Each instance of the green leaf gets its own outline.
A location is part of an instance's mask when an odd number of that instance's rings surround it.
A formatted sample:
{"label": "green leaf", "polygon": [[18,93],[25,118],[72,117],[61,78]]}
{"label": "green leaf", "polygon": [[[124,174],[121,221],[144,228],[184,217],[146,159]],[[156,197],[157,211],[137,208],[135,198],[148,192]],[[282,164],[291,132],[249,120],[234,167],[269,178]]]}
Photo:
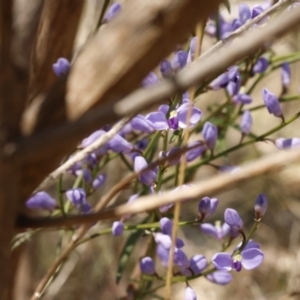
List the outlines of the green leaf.
{"label": "green leaf", "polygon": [[132,233],[127,240],[126,243],[123,248],[121,254],[119,258],[119,262],[118,269],[116,277],[116,283],[118,284],[120,281],[122,277],[124,270],[135,247],[139,238],[141,237],[144,232],[140,230],[139,230]]}

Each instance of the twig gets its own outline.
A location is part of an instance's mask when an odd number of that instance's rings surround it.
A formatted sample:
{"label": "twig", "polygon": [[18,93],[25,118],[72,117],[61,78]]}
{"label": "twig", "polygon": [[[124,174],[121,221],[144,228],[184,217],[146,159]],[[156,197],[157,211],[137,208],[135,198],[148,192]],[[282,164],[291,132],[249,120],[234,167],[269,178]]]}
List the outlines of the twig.
{"label": "twig", "polygon": [[[230,174],[226,173],[215,176],[213,178],[203,181],[198,181],[191,184],[190,187],[183,190],[170,191],[160,194],[150,195],[141,197],[132,203],[121,205],[113,209],[98,213],[82,216],[77,216],[69,217],[73,224],[81,222],[92,222],[107,219],[117,218],[127,214],[136,214],[142,212],[149,211],[155,208],[180,201],[184,201],[188,199],[194,199],[224,191],[229,189],[236,184],[240,183],[253,177],[261,175],[284,167],[295,162],[300,159],[300,149],[283,151],[258,159],[253,162],[241,165],[240,170]],[[42,223],[46,226],[52,226],[63,225],[64,219],[60,218],[54,219],[27,219],[28,225],[34,227]]]}
{"label": "twig", "polygon": [[[103,209],[110,201],[115,196],[136,178],[142,173],[155,168],[155,167],[168,161],[174,159],[188,151],[199,147],[199,145],[194,145],[190,147],[183,147],[169,156],[165,158],[159,159],[155,161],[150,164],[144,169],[138,172],[131,174],[119,182],[105,195],[101,198],[98,204],[95,208],[96,212]],[[18,228],[37,228],[50,226],[67,226],[74,225],[80,223],[90,223],[90,216],[93,216],[95,214],[89,214],[91,215],[71,216],[60,218],[51,218],[53,219],[45,218],[36,218],[34,219],[23,216],[20,216],[17,225]],[[80,217],[80,221],[78,221],[77,217]]]}
{"label": "twig", "polygon": [[115,105],[112,113],[122,116],[130,113],[134,114],[143,109],[150,107],[155,104],[159,103],[178,92],[186,91],[189,87],[206,81],[210,78],[214,78],[218,74],[260,48],[261,46],[266,45],[278,38],[282,36],[288,31],[299,23],[300,7],[293,10],[282,14],[280,18],[273,20],[267,25],[261,28],[243,34],[240,39],[233,40],[231,44],[227,45],[214,53],[208,59],[195,62],[180,72],[170,80],[164,80],[161,84],[145,89],[141,89],[133,93]]}
{"label": "twig", "polygon": [[70,158],[63,164],[49,175],[40,185],[37,189],[38,190],[44,189],[48,185],[55,180],[62,174],[72,167],[76,163],[81,161],[86,157],[102,146],[106,143],[123,128],[126,124],[131,118],[132,117],[126,117],[119,122],[110,130],[105,134],[103,135],[90,145],[78,152],[73,156]]}
{"label": "twig", "polygon": [[238,37],[253,26],[266,17],[272,14],[282,7],[286,5],[288,5],[289,2],[293,2],[295,0],[280,0],[275,4],[271,6],[271,7],[260,14],[253,19],[250,20],[230,34],[228,37],[218,42],[204,53],[197,59],[194,61],[197,62],[204,59],[208,57],[214,53],[224,45],[231,41],[235,38]]}

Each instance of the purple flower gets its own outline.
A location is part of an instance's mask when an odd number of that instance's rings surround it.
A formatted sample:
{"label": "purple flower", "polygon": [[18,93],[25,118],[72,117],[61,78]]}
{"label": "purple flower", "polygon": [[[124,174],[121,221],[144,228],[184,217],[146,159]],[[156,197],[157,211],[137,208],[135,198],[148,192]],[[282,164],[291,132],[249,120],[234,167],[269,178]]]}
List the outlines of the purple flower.
{"label": "purple flower", "polygon": [[221,240],[226,236],[228,235],[230,230],[230,226],[226,223],[224,223],[221,227],[221,224],[218,220],[215,224],[215,226],[209,223],[206,223],[200,224],[200,227],[204,233],[211,236],[217,238],[215,239]]}
{"label": "purple flower", "polygon": [[[154,184],[157,176],[156,172],[155,172],[152,170],[148,170],[143,172],[139,175],[139,181],[144,184],[149,186]],[[145,159],[141,156],[137,156],[134,160],[134,168],[135,172],[139,172],[144,169],[148,167],[148,165]]]}
{"label": "purple flower", "polygon": [[261,219],[264,215],[267,209],[268,202],[267,198],[265,194],[261,194],[257,197],[254,208],[255,212],[255,215],[257,220]]}
{"label": "purple flower", "polygon": [[86,195],[85,191],[81,188],[77,188],[75,189],[71,189],[66,192],[66,196],[70,202],[72,202],[74,206],[79,207],[84,203],[86,202]]}
{"label": "purple flower", "polygon": [[226,285],[232,281],[232,274],[229,273],[225,271],[217,271],[207,275],[206,278],[210,281],[217,284],[222,285]]}
{"label": "purple flower", "polygon": [[[255,5],[252,10],[252,19],[253,19],[263,12],[264,11],[263,7],[259,5]],[[258,22],[261,23],[261,22],[262,21]]]}
{"label": "purple flower", "polygon": [[189,144],[188,143],[188,147],[192,147],[197,145],[198,144],[199,146],[194,148],[190,150],[185,153],[186,161],[189,162],[190,162],[196,159],[202,155],[202,153],[206,150],[206,146],[205,144],[204,146],[202,141],[196,141]]}
{"label": "purple flower", "polygon": [[112,4],[108,9],[103,19],[103,22],[108,22],[112,20],[121,10],[122,8],[120,4],[116,2]]}
{"label": "purple flower", "polygon": [[168,61],[170,60],[164,59],[160,64],[160,71],[161,73],[164,78],[170,78],[173,74],[173,70],[170,62]]}
{"label": "purple flower", "polygon": [[252,126],[252,122],[253,122],[251,114],[249,110],[247,110],[243,113],[240,126],[242,134],[246,135],[249,134],[250,131]]}
{"label": "purple flower", "polygon": [[265,89],[267,88],[263,89],[263,99],[265,104],[267,108],[269,113],[272,114],[277,117],[282,117],[282,111],[278,98],[272,93],[267,89]]}
{"label": "purple flower", "polygon": [[[85,148],[87,147],[93,143],[97,140],[104,134],[106,133],[105,131],[101,130],[97,130],[88,137],[82,140],[81,144],[79,145],[83,148]],[[106,153],[108,149],[108,145],[106,144],[96,150],[95,153],[100,156],[105,154]]]}
{"label": "purple flower", "polygon": [[260,57],[257,61],[253,68],[253,72],[256,73],[264,73],[268,67],[269,66],[269,62],[266,58],[262,57]]}
{"label": "purple flower", "polygon": [[283,138],[280,138],[276,139],[275,144],[277,148],[282,149],[295,149],[299,147],[300,147],[300,138],[296,138],[296,137],[294,138],[287,139]]}
{"label": "purple flower", "polygon": [[52,67],[54,72],[57,77],[62,77],[66,75],[69,72],[70,68],[70,62],[65,58],[59,58],[56,63],[52,65]]}
{"label": "purple flower", "polygon": [[241,19],[234,19],[232,23],[232,30],[234,31],[243,25],[241,21],[239,20]]}
{"label": "purple flower", "polygon": [[98,159],[96,153],[93,153],[89,154],[89,155],[85,157],[84,162],[88,164],[89,166],[94,167],[98,164]]}
{"label": "purple flower", "polygon": [[114,236],[118,236],[122,235],[124,230],[124,226],[123,222],[119,221],[115,221],[112,226],[112,233]]}
{"label": "purple flower", "polygon": [[140,131],[146,133],[151,133],[155,130],[154,129],[151,122],[142,115],[138,114],[140,115],[135,116],[130,122],[132,129]]}
{"label": "purple flower", "polygon": [[213,149],[215,146],[218,136],[218,131],[216,126],[209,122],[206,122],[203,127],[202,134],[205,141],[208,149]]}
{"label": "purple flower", "polygon": [[141,271],[145,274],[151,275],[155,274],[155,265],[153,259],[150,257],[149,256],[142,258],[140,261],[140,267]]}
{"label": "purple flower", "polygon": [[229,81],[228,74],[226,73],[228,72],[224,73],[220,75],[210,83],[210,87],[214,90],[218,90],[222,88],[225,88],[227,85]]}
{"label": "purple flower", "polygon": [[237,231],[241,231],[243,228],[243,222],[240,217],[237,211],[233,209],[229,208],[227,208],[224,213],[224,219],[227,224],[235,230]]}
{"label": "purple flower", "polygon": [[231,23],[227,22],[223,19],[221,15],[219,15],[219,24],[220,38],[223,39],[227,38],[233,30],[232,25]]}
{"label": "purple flower", "polygon": [[198,275],[199,274],[206,268],[208,264],[206,259],[205,256],[201,255],[194,255],[190,260],[190,268],[193,272],[194,275]]}
{"label": "purple flower", "polygon": [[189,286],[188,285],[185,289],[184,296],[184,300],[197,300],[197,297],[195,291]]}
{"label": "purple flower", "polygon": [[161,218],[159,222],[160,224],[160,228],[163,234],[170,235],[172,234],[172,228],[173,224],[171,220],[165,217]]}
{"label": "purple flower", "polygon": [[281,79],[283,87],[286,89],[289,87],[291,80],[291,72],[289,64],[286,62],[282,64],[281,69]]}
{"label": "purple flower", "polygon": [[108,148],[114,152],[119,153],[125,153],[123,154],[129,153],[131,152],[133,148],[132,144],[128,142],[123,138],[119,135],[117,134],[111,138],[108,142]]}
{"label": "purple flower", "polygon": [[239,4],[239,18],[242,24],[245,24],[252,16],[250,7],[246,3],[243,3]]}
{"label": "purple flower", "polygon": [[157,76],[154,72],[150,72],[147,76],[142,82],[142,87],[147,87],[155,85],[159,83],[159,80]]}
{"label": "purple flower", "polygon": [[99,175],[93,180],[92,185],[95,190],[98,189],[105,183],[106,179],[106,175],[105,174],[101,174]]}
{"label": "purple flower", "polygon": [[81,176],[87,183],[91,183],[93,179],[92,176],[91,171],[88,169],[79,169],[81,170],[77,170],[74,172],[76,176]]}
{"label": "purple flower", "polygon": [[173,56],[171,64],[172,65],[172,69],[176,71],[181,69],[186,65],[187,61],[188,53],[186,51],[182,50],[181,50],[177,52]]}
{"label": "purple flower", "polygon": [[216,198],[203,197],[199,202],[198,207],[199,217],[202,219],[214,213],[218,205],[218,199]]}
{"label": "purple flower", "polygon": [[[165,217],[163,217],[162,219],[161,217],[159,224],[160,222],[160,228],[163,234],[166,235],[170,236],[171,239],[172,229],[173,224],[171,220]],[[179,238],[176,238],[175,244],[177,248],[182,248],[184,246],[184,242]],[[159,235],[158,240],[160,240],[161,236],[160,237]],[[169,238],[168,240],[167,238],[168,242],[166,243],[169,243]]]}
{"label": "purple flower", "polygon": [[248,104],[252,103],[252,97],[250,95],[242,93],[240,93],[238,94],[233,96],[232,99],[235,104]]}
{"label": "purple flower", "polygon": [[[187,127],[188,123],[192,128],[194,126],[200,121],[202,113],[200,110],[193,105],[189,103],[185,103],[183,104],[177,108],[177,114],[179,122],[179,127],[183,129]],[[190,117],[188,120],[189,109],[190,111]]]}
{"label": "purple flower", "polygon": [[26,207],[30,209],[38,209],[53,210],[55,209],[57,205],[55,199],[54,199],[47,193],[43,191],[39,192],[38,192],[31,197],[26,201]]}
{"label": "purple flower", "polygon": [[190,263],[186,255],[181,249],[175,248],[174,251],[174,264],[182,268],[188,268],[190,264]]}
{"label": "purple flower", "polygon": [[156,248],[156,253],[160,260],[163,266],[166,267],[168,266],[169,256],[169,249],[167,249],[161,244],[159,242]]}
{"label": "purple flower", "polygon": [[[185,129],[188,123],[192,127],[197,124],[200,120],[202,114],[200,110],[191,104],[189,103],[184,103],[175,110],[171,111],[168,121],[166,117],[166,112],[169,109],[167,105],[161,106],[160,111],[156,112],[149,113],[145,118],[150,121],[153,127],[157,130],[165,130],[169,128],[176,130],[179,128]],[[190,108],[191,114],[189,120],[187,120],[188,112]]]}
{"label": "purple flower", "polygon": [[154,239],[157,244],[159,244],[166,249],[170,249],[172,245],[172,241],[170,236],[162,233],[159,233],[159,232],[154,234]]}
{"label": "purple flower", "polygon": [[229,271],[233,269],[239,272],[243,266],[246,270],[250,270],[258,267],[262,262],[264,258],[263,252],[255,246],[246,248],[239,254],[235,254],[232,256],[231,254],[222,252],[218,253],[213,256],[212,261],[213,265],[219,270],[224,271]]}
{"label": "purple flower", "polygon": [[235,95],[239,92],[241,84],[241,79],[239,71],[237,66],[233,66],[228,69],[228,75],[229,81],[226,88],[230,96],[234,96]]}

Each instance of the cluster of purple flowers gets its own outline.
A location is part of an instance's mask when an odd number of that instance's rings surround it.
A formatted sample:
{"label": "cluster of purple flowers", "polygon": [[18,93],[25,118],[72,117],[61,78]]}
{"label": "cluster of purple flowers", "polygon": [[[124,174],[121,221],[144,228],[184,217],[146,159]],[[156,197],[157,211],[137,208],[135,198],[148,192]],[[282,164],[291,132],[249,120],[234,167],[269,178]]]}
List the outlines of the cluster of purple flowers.
{"label": "cluster of purple flowers", "polygon": [[[243,222],[236,210],[229,208],[225,209],[224,218],[225,223],[223,225],[218,221],[215,226],[202,222],[205,218],[215,212],[218,204],[218,199],[214,198],[205,197],[198,203],[198,218],[201,223],[200,228],[204,233],[214,237],[218,240],[222,241],[228,236],[230,241],[241,235],[244,241],[238,245],[231,253],[221,252],[215,254],[212,258],[213,269],[207,269],[209,265],[207,259],[202,254],[196,254],[189,259],[183,250],[184,243],[181,239],[177,238],[175,243],[175,247],[173,250],[171,237],[173,222],[164,216],[159,223],[161,232],[153,233],[154,239],[156,243],[156,254],[163,266],[168,268],[169,262],[170,250],[174,251],[173,263],[180,271],[173,276],[180,275],[180,276],[193,277],[204,276],[210,281],[217,284],[225,285],[232,281],[232,276],[229,272],[232,270],[239,272],[242,268],[249,270],[256,268],[261,264],[264,258],[264,254],[260,248],[260,245],[249,238],[246,239]],[[267,207],[267,200],[266,195],[262,194],[257,197],[254,208],[256,222],[260,222],[266,211]],[[147,256],[140,259],[140,269],[145,274],[158,276],[153,258]],[[196,295],[193,289],[188,285],[185,292],[185,299],[196,299]]]}
{"label": "cluster of purple flowers", "polygon": [[[124,128],[107,142],[68,170],[68,174],[76,178],[74,187],[59,191],[64,203],[59,203],[47,193],[43,191],[36,193],[26,201],[26,206],[30,209],[40,209],[47,210],[51,213],[62,205],[78,213],[91,213],[93,209],[87,197],[105,184],[106,175],[100,172],[102,168],[111,158],[120,155],[134,172],[138,173],[135,193],[128,200],[128,204],[136,200],[141,193],[161,193],[160,188],[156,188],[161,174],[168,171],[170,167],[179,165],[183,155],[188,163],[192,162],[201,157],[214,157],[214,151],[218,151],[219,142],[224,136],[223,124],[214,116],[203,121],[204,109],[194,103],[194,100],[187,91],[150,112],[134,116]],[[177,236],[172,248],[172,220],[166,216],[173,204],[161,206],[157,212],[160,217],[159,228],[153,228],[145,234],[150,234],[156,247],[156,257],[164,267],[168,268],[171,250],[173,254],[174,275],[186,276],[186,280],[202,276],[215,284],[226,285],[232,281],[231,271],[251,270],[258,267],[265,258],[259,244],[246,235],[243,222],[237,211],[228,207],[224,213],[224,222],[217,221],[213,224],[206,222],[207,218],[216,211],[219,199],[204,197],[199,201],[197,220],[193,223],[198,223],[201,232],[216,239],[223,245],[222,252],[215,253],[209,261],[203,254],[196,254],[190,257],[184,252],[185,242]],[[251,89],[246,89],[247,81],[252,77],[259,78],[273,69],[272,57],[267,53],[260,52],[245,66],[244,62],[230,67],[215,78],[209,78],[208,90],[225,92],[229,109],[224,109],[219,113],[226,115],[227,121],[232,118],[226,125],[235,125],[234,111],[238,111],[236,118],[240,117],[240,131],[243,137],[250,135],[253,123],[252,110],[246,106],[252,103]],[[193,36],[185,46],[178,45],[170,57],[163,59],[158,67],[159,72],[151,72],[141,81],[141,87],[147,89],[163,80],[168,80],[194,60],[198,49],[198,38]],[[251,8],[243,2],[239,7],[239,16],[228,23],[220,14],[209,19],[205,30],[212,36],[221,39],[228,37],[231,33],[259,15],[269,7],[257,5]],[[285,121],[280,99],[288,91],[291,81],[291,71],[288,62],[281,62],[281,82],[282,90],[280,96],[275,95],[269,88],[263,88],[261,101],[270,114]],[[140,259],[140,270],[146,275],[159,278],[156,267],[157,262],[154,257],[146,256]],[[67,77],[72,65],[68,59],[61,57],[52,66],[54,74],[59,78]],[[79,151],[91,145],[109,130],[113,124],[108,124],[82,140],[78,147]],[[262,194],[257,197],[254,208],[256,225],[260,222],[267,209],[267,197]],[[295,137],[286,139],[282,137],[272,141],[279,150],[300,147],[300,138]],[[112,223],[111,231],[113,236],[120,236],[132,227],[124,225],[131,215],[125,215]],[[201,133],[195,141],[187,143],[188,150],[183,154],[181,139],[185,128]],[[108,8],[101,23],[109,23],[121,13],[122,7],[116,2]],[[185,300],[197,300],[197,295],[188,282],[185,291]],[[233,241],[240,236],[242,240],[232,251],[226,252]],[[158,164],[163,158],[165,162],[154,167],[150,166],[158,152]],[[157,136],[164,139],[164,151],[158,151],[159,143]],[[222,166],[218,170],[236,171],[238,167]],[[189,186],[184,185],[174,188],[174,194],[178,190]],[[264,19],[257,25],[265,23]]]}

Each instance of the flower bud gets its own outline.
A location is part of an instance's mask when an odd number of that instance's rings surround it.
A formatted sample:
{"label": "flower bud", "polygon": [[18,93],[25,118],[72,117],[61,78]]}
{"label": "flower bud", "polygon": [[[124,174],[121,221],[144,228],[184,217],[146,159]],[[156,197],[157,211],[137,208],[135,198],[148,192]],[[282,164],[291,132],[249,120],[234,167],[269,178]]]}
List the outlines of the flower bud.
{"label": "flower bud", "polygon": [[239,5],[239,18],[242,24],[245,24],[251,17],[251,10],[247,3],[242,3],[240,4]]}
{"label": "flower bud", "polygon": [[182,50],[176,52],[173,57],[171,65],[172,65],[173,70],[175,70],[176,71],[181,69],[186,65],[187,61],[188,53],[186,51]]}
{"label": "flower bud", "polygon": [[38,209],[53,210],[55,209],[57,205],[55,199],[54,199],[47,193],[43,191],[42,191],[35,194],[30,198],[26,201],[26,207],[30,209]]}
{"label": "flower bud", "polygon": [[70,62],[65,58],[59,58],[56,63],[52,65],[53,70],[55,74],[57,77],[61,77],[66,76],[70,69]]}
{"label": "flower bud", "polygon": [[124,225],[123,223],[119,221],[115,221],[112,226],[112,234],[115,236],[119,236],[123,234],[124,229]]}
{"label": "flower bud", "polygon": [[252,98],[248,94],[240,93],[232,97],[233,102],[236,104],[248,104],[252,103]]}
{"label": "flower bud", "polygon": [[121,10],[122,8],[120,4],[116,2],[112,4],[108,9],[103,19],[103,22],[108,22],[112,20]]}
{"label": "flower bud", "polygon": [[204,125],[202,133],[204,139],[208,148],[209,149],[213,149],[216,143],[218,136],[218,131],[216,126],[209,122],[206,122]]}
{"label": "flower bud", "polygon": [[257,61],[253,68],[253,72],[256,73],[264,73],[268,67],[269,65],[269,63],[267,59],[263,57],[260,57]]}
{"label": "flower bud", "polygon": [[249,110],[247,110],[243,113],[240,126],[242,134],[246,135],[249,134],[250,131],[252,126],[252,122],[253,122],[251,114]]}
{"label": "flower bud", "polygon": [[181,249],[175,248],[174,251],[174,264],[175,264],[180,267],[184,268],[188,268],[190,263],[186,255]]}
{"label": "flower bud", "polygon": [[153,259],[150,257],[145,257],[140,260],[140,268],[143,273],[149,275],[151,275],[155,274],[155,265]]}
{"label": "flower bud", "polygon": [[71,189],[66,192],[66,196],[70,202],[71,202],[77,207],[81,205],[86,202],[86,195],[85,191],[81,188],[76,188],[78,189]]}
{"label": "flower bud", "polygon": [[259,5],[255,5],[252,10],[252,19],[253,19],[263,12],[264,11],[263,7]]}
{"label": "flower bud", "polygon": [[93,181],[92,185],[95,190],[98,189],[105,183],[106,179],[106,175],[105,174],[101,174],[97,176]]}
{"label": "flower bud", "polygon": [[291,80],[291,72],[289,64],[286,62],[282,64],[281,71],[281,78],[282,84],[284,89],[287,89],[289,87]]}
{"label": "flower bud", "polygon": [[164,59],[160,64],[160,71],[163,77],[166,78],[170,78],[172,76],[173,72],[171,64],[169,61],[170,60]]}
{"label": "flower bud", "polygon": [[264,215],[267,209],[267,207],[268,203],[267,198],[265,194],[261,194],[257,197],[254,208],[255,212],[255,215],[257,220],[261,219]]}
{"label": "flower bud", "polygon": [[159,222],[160,226],[160,228],[163,234],[170,235],[172,234],[172,228],[173,224],[171,220],[165,217],[161,218]]}
{"label": "flower bud", "polygon": [[159,83],[159,80],[157,76],[154,72],[150,72],[147,76],[148,77],[144,78],[141,85],[143,86],[141,87],[147,87],[155,85]]}
{"label": "flower bud", "polygon": [[197,297],[195,291],[189,286],[188,285],[185,289],[184,298],[184,300],[197,300]]}
{"label": "flower bud", "polygon": [[210,209],[210,199],[209,197],[205,197],[201,199],[198,205],[198,209],[199,215],[203,217],[207,215],[209,213]]}
{"label": "flower bud", "polygon": [[193,272],[194,275],[198,275],[199,274],[206,268],[208,264],[206,259],[205,256],[201,255],[194,255],[190,260],[190,267]]}
{"label": "flower bud", "polygon": [[238,231],[241,231],[243,228],[243,222],[240,217],[237,211],[233,209],[229,208],[228,207],[225,211],[224,215],[224,219],[227,224],[234,229]]}
{"label": "flower bud", "polygon": [[[139,178],[140,182],[144,184],[149,186],[154,184],[156,179],[157,174],[153,171],[152,170],[148,170],[143,172],[139,175]],[[141,156],[137,156],[134,160],[134,168],[135,172],[139,172],[144,169],[147,168],[148,165],[145,159]]]}
{"label": "flower bud", "polygon": [[278,98],[272,93],[267,89],[263,89],[263,99],[266,106],[270,114],[272,114],[277,117],[282,117],[282,111]]}
{"label": "flower bud", "polygon": [[295,149],[299,147],[300,147],[300,138],[293,138],[287,139],[283,138],[279,138],[275,140],[275,144],[277,148],[282,149]]}

